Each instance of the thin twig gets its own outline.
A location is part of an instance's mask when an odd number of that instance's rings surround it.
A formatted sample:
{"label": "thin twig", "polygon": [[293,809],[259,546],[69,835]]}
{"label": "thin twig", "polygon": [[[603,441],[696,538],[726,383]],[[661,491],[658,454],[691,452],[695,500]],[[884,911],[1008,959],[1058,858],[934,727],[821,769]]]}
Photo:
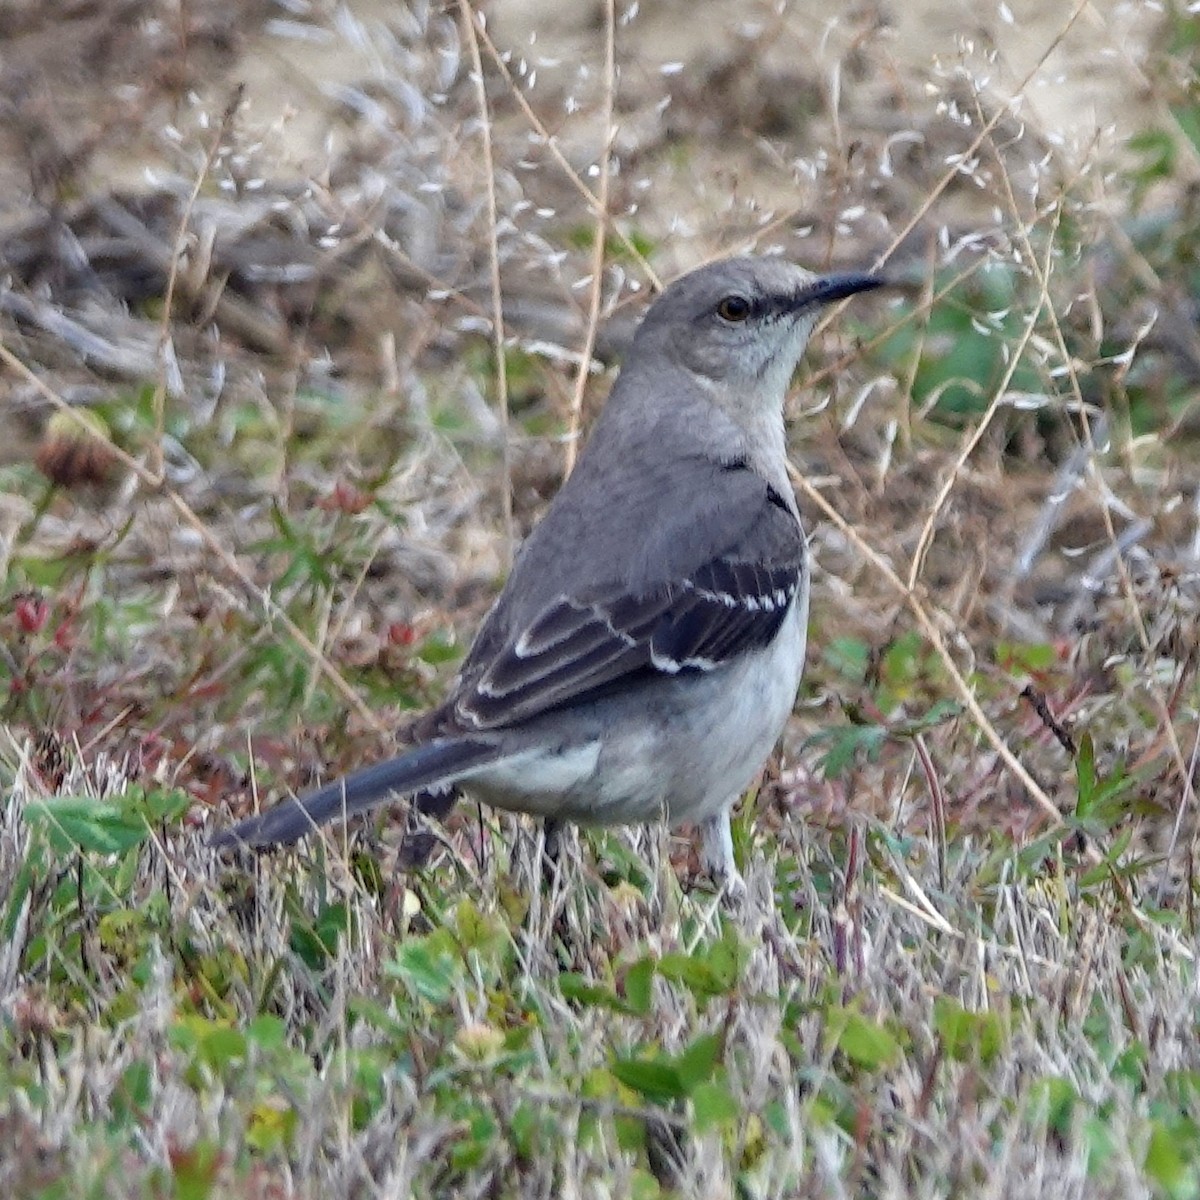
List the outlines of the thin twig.
{"label": "thin twig", "polygon": [[818,386],[827,380],[837,380],[852,362],[871,353],[883,345],[908,325],[923,317],[927,317],[931,309],[956,290],[984,265],[981,259],[967,266],[921,302],[908,307],[894,322],[869,339],[856,342],[853,348],[832,362],[821,366],[810,375],[804,376],[804,389],[810,389]]}
{"label": "thin twig", "polygon": [[877,551],[848,523],[823,494],[813,487],[790,462],[789,469],[794,485],[822,511],[825,516],[854,547],[860,557],[873,566],[910,609],[928,640],[943,663],[956,690],[976,725],[1010,771],[1022,784],[1032,798],[1057,827],[1064,822],[1057,806],[1003,739],[980,705],[972,689],[950,654],[941,633],[925,605],[915,592],[909,588],[883,556]]}
{"label": "thin twig", "polygon": [[[960,174],[958,164],[969,160],[984,143],[1010,110],[1010,104],[1001,103],[966,149],[955,158],[955,162],[934,185],[907,223],[892,238],[888,246],[876,259],[875,269],[882,268],[902,243],[906,240],[925,218],[943,192]],[[1012,99],[1022,95],[1087,7],[1091,0],[1076,0],[1075,6],[1068,18],[1014,90]],[[787,227],[803,209],[795,207],[780,215],[756,232],[754,242],[760,241],[778,229]],[[850,301],[843,300],[829,309],[817,326],[814,332],[818,334],[834,321]]]}
{"label": "thin twig", "polygon": [[[1046,303],[1049,323],[1053,332],[1056,348],[1064,365],[1090,453],[1085,466],[1087,477],[1092,483],[1107,539],[1114,553],[1114,564],[1124,601],[1134,624],[1143,652],[1149,656],[1152,649],[1146,625],[1125,563],[1123,539],[1130,539],[1138,523],[1118,538],[1098,463],[1097,437],[1088,414],[1074,358],[1070,351],[1060,322],[1052,304]],[[1147,675],[1146,684],[1166,736],[1182,788],[1181,809],[1196,804],[1196,794],[1166,696],[1151,672]],[[1040,266],[1029,239],[1025,224],[1021,221],[1018,203],[1007,172],[1001,169],[1000,174],[1005,191],[1006,205],[1013,216],[1024,255],[1035,274],[1044,299],[1048,292],[1049,258]],[[1168,851],[1168,861],[1175,848],[1173,842]],[[1053,243],[1052,237],[1048,242],[1048,256]],[[993,150],[999,163],[999,154]],[[1132,360],[1125,364],[1126,371]]]}
{"label": "thin twig", "polygon": [[937,869],[939,888],[945,893],[947,886],[947,828],[945,796],[930,753],[922,734],[918,733],[913,737],[913,743],[930,791],[931,812],[933,817],[933,832],[937,861]]}
{"label": "thin twig", "polygon": [[[957,166],[952,166],[937,182],[905,226],[893,237],[887,250],[880,257],[876,265],[882,266],[926,216],[936,201],[959,173]],[[1023,94],[1074,25],[1091,0],[1076,0],[1075,6],[1063,25],[1031,68],[1016,87],[1012,100]],[[1009,104],[1001,103],[964,152],[956,157],[956,162],[967,162],[985,142],[1009,111]]]}
{"label": "thin twig", "polygon": [[[524,116],[572,185],[579,193],[594,214],[604,215],[604,208],[599,199],[587,186],[560,150],[556,140],[533,111],[512,76],[502,56],[490,38],[485,28],[478,27],[472,31],[478,38],[475,48],[482,44],[505,81]],[[639,249],[617,223],[613,223],[611,229],[633,261],[637,263],[655,291],[662,291],[662,282]],[[462,6],[467,0],[460,0]]]}
{"label": "thin twig", "polygon": [[191,527],[228,573],[242,585],[247,595],[255,600],[273,620],[277,621],[370,728],[381,735],[389,735],[390,731],[355,692],[341,674],[267,592],[252,581],[233,556],[218,540],[203,520],[177,492],[157,481],[145,465],[114,442],[108,434],[102,434],[0,341],[0,360],[20,375],[59,411],[65,413],[89,438],[102,440],[115,458],[131,472],[148,491],[156,492],[168,500],[187,525]]}
{"label": "thin twig", "polygon": [[[1087,464],[1093,453],[1092,447],[1085,442],[1080,442],[1057,471],[1038,516],[1022,541],[1011,572],[1011,582],[1015,584],[1027,578],[1032,571],[1035,562],[1054,531],[1061,525],[1066,513],[1066,504],[1086,474]],[[1102,448],[1107,439],[1108,420],[1102,413],[1092,427],[1095,438]]]}
{"label": "thin twig", "polygon": [[157,487],[163,482],[164,461],[165,408],[169,374],[174,357],[171,335],[171,323],[180,264],[185,250],[192,213],[201,189],[212,168],[244,94],[246,85],[239,83],[225,109],[207,150],[188,197],[182,209],[169,263],[158,340],[160,376],[153,393],[154,437],[150,447],[148,486]]}
{"label": "thin twig", "polygon": [[492,309],[491,322],[492,344],[495,361],[497,400],[501,425],[502,447],[502,509],[507,539],[507,553],[511,557],[516,539],[513,515],[508,396],[498,238],[498,210],[495,181],[495,165],[491,133],[491,119],[480,53],[481,19],[478,23],[468,0],[459,0],[459,9],[470,49],[483,146],[487,208],[489,224],[489,261]]}
{"label": "thin twig", "polygon": [[603,102],[602,106],[603,140],[599,164],[600,174],[597,203],[585,339],[574,383],[569,412],[568,428],[565,445],[565,474],[569,475],[573,469],[578,453],[582,404],[597,334],[602,297],[610,186],[611,152],[614,135],[613,116],[615,85],[615,0],[605,0],[605,62]]}
{"label": "thin twig", "polygon": [[[987,408],[970,434],[965,438],[959,454],[938,492],[921,530],[911,562],[907,584],[909,591],[915,587],[934,535],[937,520],[966,463],[978,446],[995,415],[1002,406],[1011,381],[1021,363],[1025,351],[1038,323],[1043,307],[1051,307],[1048,294],[1049,264],[1054,252],[1054,241],[1052,236],[1047,239],[1045,268],[1041,276],[1041,292],[1030,312],[1017,344],[1011,353],[1003,376],[993,393]],[[1056,212],[1054,226],[1056,230],[1059,213]]]}

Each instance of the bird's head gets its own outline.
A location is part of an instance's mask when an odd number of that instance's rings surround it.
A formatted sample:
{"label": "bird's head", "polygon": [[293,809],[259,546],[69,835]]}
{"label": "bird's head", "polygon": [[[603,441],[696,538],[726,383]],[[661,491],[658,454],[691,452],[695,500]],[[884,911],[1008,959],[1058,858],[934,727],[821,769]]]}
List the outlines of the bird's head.
{"label": "bird's head", "polygon": [[647,311],[636,337],[635,349],[655,349],[706,384],[760,392],[767,403],[780,403],[822,309],[831,302],[884,285],[882,277],[868,273],[817,275],[778,258],[739,257],[716,262],[685,275],[670,285]]}

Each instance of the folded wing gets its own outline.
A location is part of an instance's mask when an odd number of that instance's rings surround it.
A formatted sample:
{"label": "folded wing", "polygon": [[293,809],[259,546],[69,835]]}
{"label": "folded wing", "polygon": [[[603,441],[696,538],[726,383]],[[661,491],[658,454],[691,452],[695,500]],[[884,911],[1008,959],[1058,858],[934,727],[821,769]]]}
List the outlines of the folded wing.
{"label": "folded wing", "polygon": [[772,487],[743,463],[708,465],[722,472],[719,487],[710,488],[720,506],[689,508],[684,528],[668,514],[653,531],[638,530],[639,559],[634,586],[621,577],[590,583],[579,595],[550,595],[523,621],[499,609],[485,623],[448,707],[456,723],[467,729],[497,729],[564,706],[585,702],[618,681],[639,673],[664,675],[716,670],[745,653],[769,645],[804,583],[807,568],[805,539],[796,515]]}

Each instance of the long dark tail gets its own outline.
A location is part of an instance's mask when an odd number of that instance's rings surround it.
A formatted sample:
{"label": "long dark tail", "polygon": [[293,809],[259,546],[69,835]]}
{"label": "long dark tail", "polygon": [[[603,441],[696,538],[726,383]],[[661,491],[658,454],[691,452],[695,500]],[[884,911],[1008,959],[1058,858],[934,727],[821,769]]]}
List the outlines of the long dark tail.
{"label": "long dark tail", "polygon": [[364,812],[393,797],[431,788],[445,787],[499,757],[496,747],[489,742],[464,738],[438,739],[413,749],[399,757],[369,766],[331,783],[302,798],[285,800],[263,814],[243,820],[212,838],[214,849],[240,844],[255,847],[290,844],[332,819]]}

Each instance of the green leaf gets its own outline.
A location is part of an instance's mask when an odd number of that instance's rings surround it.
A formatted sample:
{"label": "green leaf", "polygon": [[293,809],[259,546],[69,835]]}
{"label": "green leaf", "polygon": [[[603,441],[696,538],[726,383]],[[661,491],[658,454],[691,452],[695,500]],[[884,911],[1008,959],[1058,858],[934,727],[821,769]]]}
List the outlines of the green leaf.
{"label": "green leaf", "polygon": [[528,1162],[534,1161],[543,1148],[543,1139],[547,1132],[545,1119],[540,1108],[531,1103],[523,1102],[517,1104],[508,1123],[508,1134],[519,1159]]}
{"label": "green leaf", "polygon": [[[1181,1107],[1193,1105],[1200,1097],[1200,1070],[1167,1070],[1163,1075],[1163,1083],[1167,1094],[1173,1103]],[[1135,1046],[1140,1052],[1137,1056],[1136,1074],[1122,1072],[1122,1076],[1134,1082],[1140,1082],[1144,1065],[1149,1057],[1149,1052],[1140,1043]],[[1131,1047],[1122,1058],[1128,1056],[1135,1047]]]}
{"label": "green leaf", "polygon": [[978,1061],[985,1065],[994,1061],[1004,1043],[1005,1031],[999,1015],[989,1012],[979,1013],[967,1010],[951,997],[937,997],[934,1008],[934,1027],[941,1038],[946,1054],[956,1061]]}
{"label": "green leaf", "polygon": [[1035,1108],[1045,1109],[1047,1127],[1063,1138],[1069,1135],[1075,1108],[1079,1101],[1079,1095],[1072,1083],[1068,1080],[1058,1076],[1049,1076],[1035,1082],[1031,1090],[1031,1101]]}
{"label": "green leaf", "polygon": [[888,737],[888,731],[884,726],[876,724],[858,725],[853,724],[820,731],[809,740],[813,743],[828,742],[829,748],[820,759],[821,769],[826,779],[835,780],[846,774],[854,765],[857,758],[861,755],[868,761],[876,761]]}
{"label": "green leaf", "polygon": [[598,1007],[631,1015],[644,1015],[650,1011],[653,979],[656,966],[654,959],[647,957],[630,966],[618,980],[618,990],[591,981],[576,973],[564,972],[559,975],[559,985],[563,997],[587,1007]]}
{"label": "green leaf", "polygon": [[135,786],[121,795],[100,799],[83,796],[62,796],[30,803],[26,809],[26,817],[32,827],[43,829],[53,850],[60,854],[78,851],[108,855],[123,854],[147,840],[153,827],[182,815],[189,803],[186,793],[176,790],[155,790],[148,792]]}
{"label": "green leaf", "polygon": [[39,888],[48,868],[44,861],[49,855],[49,849],[44,845],[32,845],[10,885],[9,896],[0,928],[0,935],[6,943],[11,943],[18,925],[26,910],[26,899],[35,886]]}
{"label": "green leaf", "polygon": [[[1124,1049],[1113,1061],[1110,1071],[1110,1076],[1114,1081],[1119,1080],[1128,1084],[1131,1088],[1139,1089],[1144,1086],[1147,1066],[1151,1057],[1148,1049],[1142,1042],[1133,1042]],[[1164,1075],[1164,1085],[1166,1080]]]}
{"label": "green leaf", "polygon": [[559,987],[563,997],[584,1007],[601,1008],[634,1015],[635,1011],[623,998],[610,988],[590,982],[584,977],[576,973],[564,972],[559,975]]}
{"label": "green leaf", "polygon": [[1106,826],[1127,813],[1134,780],[1126,771],[1124,761],[1117,760],[1108,774],[1100,775],[1096,771],[1094,742],[1090,734],[1085,732],[1080,739],[1076,756],[1077,794],[1075,816],[1078,821],[1098,822]]}
{"label": "green leaf", "polygon": [[962,714],[962,705],[953,700],[941,700],[932,705],[926,713],[910,720],[895,722],[888,727],[888,731],[891,735],[901,737],[911,737],[954,719]]}
{"label": "green leaf", "polygon": [[129,1121],[140,1122],[146,1119],[153,1101],[155,1080],[146,1061],[134,1061],[124,1070],[113,1091],[110,1101],[114,1117],[119,1124]]}
{"label": "green leaf", "polygon": [[742,1109],[727,1088],[715,1082],[701,1082],[693,1089],[691,1096],[694,1124],[697,1131],[703,1133],[715,1127],[731,1124],[736,1121]]}
{"label": "green leaf", "polygon": [[198,1014],[190,1014],[183,1017],[170,1027],[168,1035],[171,1044],[192,1055],[195,1060],[208,1066],[219,1069],[245,1058],[246,1050],[246,1036],[228,1021],[211,1020]]}
{"label": "green leaf", "polygon": [[865,677],[870,659],[870,649],[867,643],[859,638],[835,637],[826,644],[823,653],[824,660],[842,676],[856,683],[861,682]]}
{"label": "green leaf", "polygon": [[191,803],[187,794],[181,789],[160,790],[156,789],[145,792],[138,788],[130,790],[123,799],[133,811],[140,810],[148,822],[154,824],[168,823],[181,817],[188,809]]}
{"label": "green leaf", "polygon": [[335,953],[339,937],[346,932],[349,926],[349,910],[344,902],[323,905],[314,922],[308,920],[306,916],[298,915],[293,918],[290,933],[290,943],[292,948],[312,970],[320,970]]}
{"label": "green leaf", "polygon": [[462,647],[447,634],[438,633],[432,635],[424,641],[417,651],[417,657],[430,665],[435,666],[454,661],[462,656]]}
{"label": "green leaf", "polygon": [[[626,235],[628,242],[612,232],[605,234],[605,258],[611,262],[629,261],[632,257],[628,246],[632,246],[642,258],[650,258],[656,245],[647,234],[637,230],[632,230]],[[594,224],[581,224],[566,232],[566,238],[576,249],[590,249],[595,243],[596,230]]]}
{"label": "green leaf", "polygon": [[1200,151],[1200,107],[1195,104],[1173,104],[1171,108],[1171,112],[1181,130],[1191,144],[1193,150]]}
{"label": "green leaf", "polygon": [[1050,670],[1058,660],[1058,654],[1055,647],[1049,643],[1026,643],[998,641],[993,648],[993,659],[1000,668],[1012,675],[1030,674],[1037,675]]}
{"label": "green leaf", "polygon": [[623,991],[630,1011],[637,1015],[646,1015],[651,1011],[653,982],[657,966],[653,958],[645,957],[632,965],[625,973],[622,982]]}
{"label": "green leaf", "polygon": [[1095,1115],[1090,1115],[1084,1121],[1082,1127],[1082,1138],[1087,1150],[1087,1169],[1090,1176],[1101,1170],[1112,1158],[1117,1149],[1115,1134],[1109,1120]]}
{"label": "green leaf", "polygon": [[465,1128],[457,1136],[450,1149],[450,1160],[457,1171],[468,1171],[483,1162],[498,1136],[498,1130],[495,1120],[487,1110],[480,1105],[465,1103],[454,1114],[460,1123],[465,1122]]}
{"label": "green leaf", "polygon": [[274,1050],[287,1046],[287,1026],[279,1017],[269,1014],[262,1014],[250,1021],[246,1028],[247,1040],[264,1050]]}
{"label": "green leaf", "polygon": [[1091,808],[1096,788],[1094,750],[1094,744],[1090,733],[1085,732],[1081,737],[1076,757],[1077,791],[1076,816],[1083,818],[1087,816]]}
{"label": "green leaf", "polygon": [[454,927],[457,931],[460,944],[464,950],[472,951],[489,966],[495,966],[502,961],[511,943],[511,936],[500,919],[493,914],[485,914],[472,899],[465,898],[456,906],[454,914]]}
{"label": "green leaf", "polygon": [[667,1058],[648,1059],[615,1059],[611,1067],[612,1073],[620,1082],[654,1103],[664,1104],[686,1097],[687,1091],[677,1066]]}
{"label": "green leaf", "polygon": [[142,814],[134,811],[119,799],[101,800],[88,797],[57,797],[31,803],[26,807],[26,817],[32,827],[41,827],[56,853],[80,851],[108,855],[121,854],[137,846],[149,836],[150,828]]}
{"label": "green leaf", "polygon": [[418,997],[435,1004],[445,1003],[452,996],[455,985],[461,976],[461,964],[443,944],[434,944],[435,934],[428,938],[408,940],[398,949],[395,958],[386,966],[387,974],[399,979]]}
{"label": "green leaf", "polygon": [[385,1079],[393,1068],[379,1059],[379,1048],[373,1046],[372,1050],[348,1054],[346,1061],[350,1069],[353,1083],[352,1117],[354,1128],[360,1131],[365,1129],[378,1118],[379,1111],[386,1105],[387,1086]]}
{"label": "green leaf", "polygon": [[836,1046],[857,1066],[870,1072],[889,1066],[899,1058],[901,1051],[900,1044],[894,1035],[882,1025],[851,1009],[843,1010],[837,1023],[842,1027],[836,1032]]}
{"label": "green leaf", "polygon": [[663,1104],[688,1097],[700,1084],[710,1081],[721,1049],[721,1037],[715,1034],[705,1034],[695,1039],[687,1049],[677,1056],[660,1053],[637,1058],[615,1059],[612,1065],[612,1073],[619,1081],[653,1102]]}
{"label": "green leaf", "polygon": [[1151,1178],[1166,1190],[1174,1191],[1185,1182],[1188,1170],[1186,1161],[1180,1152],[1174,1133],[1161,1122],[1155,1121],[1152,1125],[1143,1168]]}
{"label": "green leaf", "polygon": [[292,1105],[280,1097],[276,1096],[252,1106],[248,1113],[248,1125],[246,1133],[246,1143],[258,1151],[270,1151],[290,1144],[293,1139],[298,1122],[298,1113]]}
{"label": "green leaf", "polygon": [[635,1168],[630,1177],[630,1189],[629,1194],[630,1200],[658,1200],[663,1195],[660,1183],[651,1173],[642,1168]]}
{"label": "green leaf", "polygon": [[710,1079],[720,1053],[722,1041],[718,1034],[706,1034],[696,1038],[687,1049],[676,1060],[681,1080],[689,1093],[700,1083]]}
{"label": "green leaf", "polygon": [[687,987],[698,999],[706,1000],[731,994],[737,987],[749,956],[748,948],[742,944],[733,929],[728,929],[721,940],[690,955],[677,953],[665,955],[658,963],[658,973],[664,978]]}

